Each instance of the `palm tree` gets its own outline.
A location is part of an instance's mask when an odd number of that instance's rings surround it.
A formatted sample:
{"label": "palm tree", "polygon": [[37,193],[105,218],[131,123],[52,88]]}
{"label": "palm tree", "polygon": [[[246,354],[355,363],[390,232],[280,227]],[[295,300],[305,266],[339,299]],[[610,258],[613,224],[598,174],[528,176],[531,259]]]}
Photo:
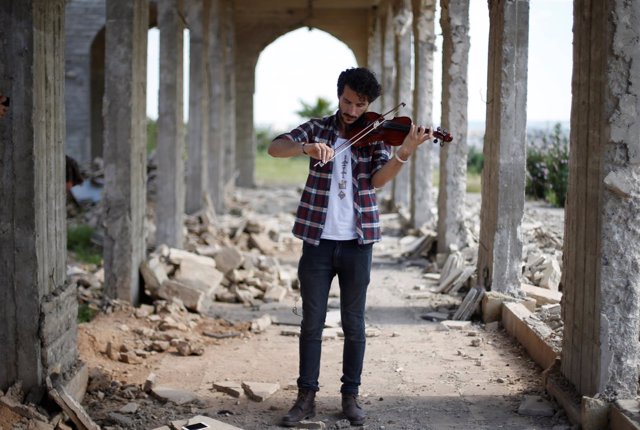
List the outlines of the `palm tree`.
{"label": "palm tree", "polygon": [[335,108],[332,106],[330,101],[322,97],[318,97],[314,106],[301,100],[300,102],[303,108],[295,112],[302,118],[318,118],[326,116],[331,114],[334,112]]}

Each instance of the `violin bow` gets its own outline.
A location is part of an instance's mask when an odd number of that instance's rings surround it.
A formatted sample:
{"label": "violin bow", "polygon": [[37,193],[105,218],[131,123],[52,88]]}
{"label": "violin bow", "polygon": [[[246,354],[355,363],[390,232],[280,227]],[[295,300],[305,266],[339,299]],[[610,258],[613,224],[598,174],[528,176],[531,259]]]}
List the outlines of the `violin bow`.
{"label": "violin bow", "polygon": [[[328,163],[334,159],[343,152],[348,149],[377,128],[385,121],[387,116],[400,110],[400,108],[405,107],[406,103],[402,102],[382,115],[380,114],[379,118],[374,121],[365,127],[359,132],[350,139],[342,143],[337,149],[334,154],[327,162]],[[315,167],[319,166],[322,167],[326,164],[319,160],[314,166]]]}

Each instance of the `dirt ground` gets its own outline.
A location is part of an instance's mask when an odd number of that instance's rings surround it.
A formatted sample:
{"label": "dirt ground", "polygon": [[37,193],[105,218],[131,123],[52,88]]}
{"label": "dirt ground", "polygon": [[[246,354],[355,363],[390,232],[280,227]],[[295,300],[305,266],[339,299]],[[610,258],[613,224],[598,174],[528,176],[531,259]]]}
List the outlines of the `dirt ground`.
{"label": "dirt ground", "polygon": [[[423,275],[427,261],[402,259],[398,251],[401,245],[397,219],[387,215],[383,232],[385,239],[374,247],[374,263],[367,305],[368,336],[361,395],[368,418],[364,428],[385,430],[514,429],[544,429],[567,430],[572,428],[563,412],[554,403],[555,415],[546,417],[521,415],[517,411],[526,395],[537,395],[547,398],[542,385],[541,369],[529,359],[526,353],[502,328],[487,329],[479,320],[462,329],[448,329],[441,324],[422,318],[428,311],[453,312],[463,297],[428,293],[429,284]],[[147,318],[136,318],[132,309],[126,307],[79,326],[79,345],[81,357],[91,370],[93,383],[83,405],[92,418],[105,429],[153,429],[177,420],[203,414],[245,430],[277,429],[279,421],[296,397],[298,338],[288,334],[301,321],[293,309],[301,306],[295,294],[284,302],[249,308],[239,304],[212,303],[206,316],[184,314],[185,321],[192,321],[186,335],[203,347],[203,355],[180,356],[174,349],[150,355],[138,364],[128,364],[109,359],[106,345],[136,338],[150,324]],[[327,339],[323,342],[322,363],[316,421],[322,421],[328,429],[349,427],[341,414],[339,393],[341,370],[342,339],[327,328]],[[257,402],[242,394],[239,398],[214,390],[213,384],[219,382],[254,382],[277,383],[281,388],[263,402]],[[181,405],[157,400],[140,389],[151,372],[156,375],[156,385],[192,392],[197,399]],[[268,313],[274,321],[262,334],[248,331],[249,321]],[[278,256],[281,266],[295,267],[298,255],[297,248]],[[339,298],[333,294],[329,306],[335,311]],[[217,337],[203,336],[203,332],[218,333]]]}

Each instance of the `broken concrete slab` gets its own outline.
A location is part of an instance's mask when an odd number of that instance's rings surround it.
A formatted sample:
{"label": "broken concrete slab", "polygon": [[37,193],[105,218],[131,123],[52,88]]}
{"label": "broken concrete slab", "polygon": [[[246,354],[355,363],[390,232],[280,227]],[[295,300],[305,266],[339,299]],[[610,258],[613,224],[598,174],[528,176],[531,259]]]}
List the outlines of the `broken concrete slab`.
{"label": "broken concrete slab", "polygon": [[252,233],[249,237],[249,247],[258,249],[262,254],[269,255],[273,255],[275,251],[275,244],[266,233]]}
{"label": "broken concrete slab", "polygon": [[151,394],[158,399],[164,401],[168,401],[178,405],[189,403],[195,400],[197,397],[194,393],[187,391],[173,388],[169,387],[159,386],[151,389]]}
{"label": "broken concrete slab", "polygon": [[145,284],[145,288],[149,290],[152,293],[159,289],[163,282],[168,279],[164,266],[162,265],[158,256],[153,256],[140,264],[140,270]]}
{"label": "broken concrete slab", "polygon": [[251,323],[251,331],[257,333],[259,333],[264,331],[272,324],[272,320],[270,315],[269,314],[265,314],[258,318],[254,319]]}
{"label": "broken concrete slab", "polygon": [[533,360],[544,369],[549,368],[555,361],[559,354],[541,337],[532,328],[527,322],[533,313],[521,303],[504,303],[502,309],[502,323],[506,330],[524,346]]}
{"label": "broken concrete slab", "polygon": [[547,261],[543,267],[542,274],[539,284],[540,287],[548,289],[552,291],[558,291],[561,278],[561,271],[560,266],[556,258],[551,258]]}
{"label": "broken concrete slab", "polygon": [[49,395],[62,409],[69,417],[79,430],[100,430],[100,428],[91,418],[84,409],[65,389],[60,380],[58,375],[54,375],[46,378],[46,383]]}
{"label": "broken concrete slab", "polygon": [[207,294],[212,294],[219,285],[224,277],[223,273],[218,270],[215,266],[215,261],[207,257],[195,256],[201,259],[210,261],[204,264],[202,260],[191,259],[183,259],[174,276],[174,280],[182,283]]}
{"label": "broken concrete slab", "polygon": [[215,253],[214,257],[218,270],[225,274],[235,269],[237,269],[242,265],[244,261],[244,256],[236,247],[228,246],[222,248],[217,252]]}
{"label": "broken concrete slab", "polygon": [[617,399],[611,406],[609,428],[619,430],[640,430],[640,424],[636,418],[640,412],[640,405],[637,399]]}
{"label": "broken concrete slab", "polygon": [[583,396],[581,402],[581,421],[583,430],[597,430],[607,428],[609,421],[610,404],[607,400],[592,398],[587,396]]}
{"label": "broken concrete slab", "polygon": [[155,387],[157,375],[154,373],[150,373],[147,377],[144,383],[142,388],[145,393],[150,393],[153,389]]}
{"label": "broken concrete slab", "polygon": [[238,398],[243,395],[244,391],[242,386],[240,382],[232,381],[224,381],[220,382],[213,382],[213,388],[217,391],[225,393],[233,397]]}
{"label": "broken concrete slab", "polygon": [[241,385],[244,391],[249,398],[255,401],[261,402],[267,399],[272,395],[277,392],[280,388],[279,383],[267,383],[247,381],[243,381]]}
{"label": "broken concrete slab", "polygon": [[562,297],[562,293],[557,291],[547,290],[549,289],[542,288],[527,284],[521,284],[521,289],[530,297],[535,299],[538,305],[560,303]]}
{"label": "broken concrete slab", "polygon": [[446,327],[453,330],[460,330],[470,328],[472,324],[470,321],[447,320],[446,320],[439,323]]}
{"label": "broken concrete slab", "polygon": [[278,285],[270,285],[266,290],[263,296],[263,301],[266,303],[280,302],[283,301],[289,291],[285,287]]}
{"label": "broken concrete slab", "polygon": [[156,295],[161,298],[166,299],[177,298],[181,300],[186,308],[192,311],[200,313],[204,310],[204,304],[207,294],[200,289],[196,289],[184,283],[174,280],[167,279],[162,284],[160,288],[156,291]]}

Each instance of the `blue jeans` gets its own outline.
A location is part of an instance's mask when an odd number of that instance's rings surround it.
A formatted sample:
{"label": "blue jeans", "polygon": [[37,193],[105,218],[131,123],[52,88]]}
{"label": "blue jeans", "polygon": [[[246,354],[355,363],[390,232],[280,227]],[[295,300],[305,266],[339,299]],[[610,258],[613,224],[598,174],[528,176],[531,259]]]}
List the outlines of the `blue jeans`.
{"label": "blue jeans", "polygon": [[300,356],[298,385],[300,389],[318,391],[320,366],[322,336],[327,310],[328,295],[334,275],[338,276],[340,291],[340,300],[342,327],[344,333],[343,358],[343,371],[341,392],[357,394],[360,385],[366,343],[364,319],[367,289],[370,279],[372,256],[372,244],[359,245],[357,240],[342,241],[322,240],[317,247],[304,242],[302,255],[298,268],[302,301],[303,315],[299,345]]}

